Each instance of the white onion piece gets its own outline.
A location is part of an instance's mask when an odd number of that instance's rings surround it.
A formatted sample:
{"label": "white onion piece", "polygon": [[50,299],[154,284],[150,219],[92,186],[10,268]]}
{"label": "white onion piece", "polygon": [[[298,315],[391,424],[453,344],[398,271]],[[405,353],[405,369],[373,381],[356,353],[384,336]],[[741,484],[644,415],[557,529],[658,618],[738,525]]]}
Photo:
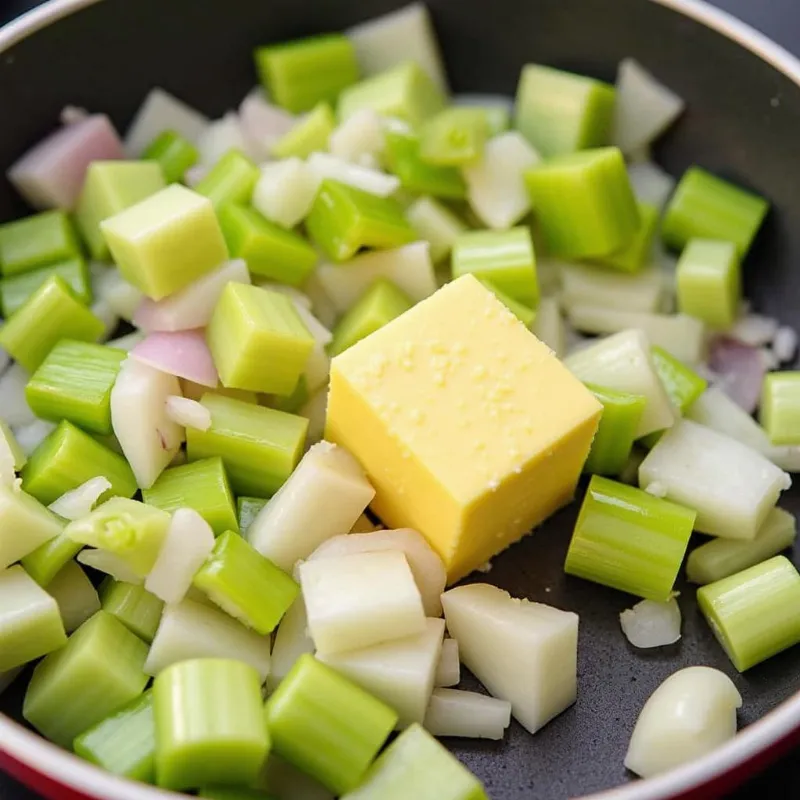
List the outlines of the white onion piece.
{"label": "white onion piece", "polygon": [[644,487],[644,491],[645,491],[655,497],[664,498],[668,495],[668,487],[664,484],[656,481],[650,483]]}
{"label": "white onion piece", "polygon": [[640,163],[630,164],[628,170],[631,186],[636,197],[641,202],[655,206],[660,212],[664,209],[676,183],[675,179],[656,164],[650,161],[645,161]]}
{"label": "white onion piece", "polygon": [[39,445],[56,428],[56,424],[45,420],[36,419],[22,426],[15,426],[14,430],[14,434],[18,444],[26,456],[30,456]]}
{"label": "white onion piece", "polygon": [[768,345],[772,342],[780,324],[776,319],[756,314],[746,314],[741,316],[727,333],[728,336],[745,344],[756,346]]}
{"label": "white onion piece", "polygon": [[565,308],[584,305],[627,311],[658,312],[663,292],[664,283],[661,271],[655,266],[646,267],[636,274],[629,274],[593,265],[568,262],[557,262],[560,268],[561,284],[560,301]]}
{"label": "white onion piece", "polygon": [[166,401],[167,414],[173,422],[184,427],[205,431],[209,429],[212,421],[210,411],[199,402],[182,396],[169,396]]}
{"label": "white onion piece", "polygon": [[460,681],[460,669],[459,650],[457,640],[450,638],[443,640],[441,657],[437,670],[434,683],[436,687],[450,687],[458,685]]}
{"label": "white onion piece", "polygon": [[210,171],[210,167],[197,164],[188,169],[184,174],[184,180],[189,188],[194,188],[205,178]]}
{"label": "white onion piece", "polygon": [[200,136],[197,142],[197,147],[199,154],[199,164],[208,167],[214,166],[222,156],[232,149],[237,149],[248,155],[253,155],[244,136],[238,115],[234,112],[229,112],[221,118],[210,123]]}
{"label": "white onion piece", "polygon": [[98,341],[107,341],[116,329],[120,321],[118,316],[108,303],[102,300],[96,300],[90,307],[91,313],[103,323],[104,329]]}
{"label": "white onion piece", "polygon": [[214,389],[218,383],[218,375],[203,331],[198,329],[169,332],[155,332],[150,334],[130,351],[130,357],[144,364],[174,376],[186,379]]}
{"label": "white onion piece", "polygon": [[97,591],[81,567],[73,561],[69,561],[46,586],[46,590],[57,602],[66,633],[70,634],[101,608],[101,603]]}
{"label": "white onion piece", "polygon": [[662,134],[677,118],[686,106],[680,97],[658,81],[634,59],[626,58],[620,62],[618,70],[612,130],[612,141],[625,153],[636,151],[648,145]]}
{"label": "white onion piece", "polygon": [[726,337],[716,337],[710,342],[708,366],[717,376],[716,384],[746,411],[752,413],[759,403],[766,367],[758,349]]}
{"label": "white onion piece", "polygon": [[125,560],[115,554],[108,551],[97,549],[83,549],[76,557],[78,562],[111,576],[116,580],[137,585],[144,583],[142,577],[132,570]]}
{"label": "white onion piece", "polygon": [[300,416],[307,418],[309,422],[306,438],[306,446],[307,450],[323,440],[326,421],[328,390],[324,385],[323,387],[313,394],[297,413]]}
{"label": "white onion piece", "polygon": [[25,388],[29,379],[27,371],[18,363],[13,363],[0,377],[0,412],[4,421],[12,428],[22,427],[36,421],[36,417],[28,405],[25,395]]}
{"label": "white onion piece", "polygon": [[387,197],[395,192],[400,186],[400,180],[396,177],[380,171],[348,162],[326,153],[313,152],[307,160],[307,165],[318,181],[329,178],[380,197]]}
{"label": "white onion piece", "polygon": [[303,220],[310,210],[319,185],[319,179],[306,163],[298,158],[294,157],[262,165],[260,176],[253,191],[252,204],[264,217],[286,228],[293,228]]}
{"label": "white onion piece", "polygon": [[89,163],[98,160],[114,160],[124,158],[123,148],[118,135],[108,117],[99,113],[76,123],[63,127],[40,142],[14,163],[7,173],[7,177],[27,202],[37,209],[57,208],[72,209],[77,201]]}
{"label": "white onion piece", "polygon": [[239,118],[242,131],[250,152],[257,161],[263,161],[269,158],[274,144],[293,128],[296,123],[295,117],[287,111],[269,103],[262,87],[255,87],[244,99],[239,107]]}
{"label": "white onion piece", "polygon": [[267,690],[273,691],[290,670],[299,657],[306,653],[314,653],[314,644],[307,631],[307,617],[303,598],[300,594],[282,618],[275,634],[272,652],[272,666],[267,682]]}
{"label": "white onion piece", "polygon": [[333,132],[329,138],[329,149],[332,155],[355,164],[364,164],[366,158],[378,162],[385,146],[385,132],[379,116],[373,109],[366,108],[357,111],[341,123]]}
{"label": "white onion piece", "polygon": [[797,351],[798,345],[798,336],[795,330],[787,326],[782,326],[777,330],[772,343],[772,352],[779,363],[786,363],[791,361]]}
{"label": "white onion piece", "polygon": [[142,292],[123,278],[117,269],[103,265],[100,269],[92,266],[92,287],[96,300],[103,302],[114,312],[116,316],[129,322],[133,320],[134,313],[140,304],[144,296]]}
{"label": "white onion piece", "polygon": [[211,527],[194,509],[180,508],[173,513],[165,539],[154,565],[145,581],[145,589],[168,603],[178,603],[183,599],[190,587],[194,576],[213,549],[215,538]]}
{"label": "white onion piece", "polygon": [[74,489],[63,494],[49,505],[50,510],[63,518],[71,521],[79,519],[89,514],[102,495],[113,487],[105,476],[97,476],[88,480]]}
{"label": "white onion piece", "polygon": [[246,263],[239,258],[226,262],[213,271],[199,278],[176,293],[158,301],[146,297],[142,300],[133,317],[133,324],[145,331],[164,331],[171,332],[205,327],[208,323],[218,300],[227,283],[232,282],[250,284],[251,280]]}
{"label": "white onion piece", "polygon": [[108,340],[105,344],[110,347],[128,352],[145,338],[145,334],[138,331],[136,331],[117,338]]}
{"label": "white onion piece", "polygon": [[125,150],[129,157],[138,158],[144,150],[157,137],[166,130],[173,130],[193,143],[197,143],[210,122],[207,117],[161,88],[154,88],[148,94],[129,127],[125,137]]}
{"label": "white onion piece", "polygon": [[511,703],[478,693],[444,688],[438,688],[433,691],[424,721],[424,726],[434,737],[449,736],[501,740],[511,720]]}
{"label": "white onion piece", "polygon": [[674,597],[665,602],[657,602],[649,600],[643,600],[620,614],[620,623],[623,633],[631,644],[638,648],[650,648],[663,646],[675,643],[681,638],[681,614],[677,601]]}
{"label": "white onion piece", "polygon": [[665,772],[702,756],[734,737],[737,728],[736,711],[742,704],[741,696],[730,678],[720,671],[705,666],[696,666],[678,671],[665,680],[647,700],[636,723],[624,762],[627,768],[646,779]]}
{"label": "white onion piece", "polygon": [[316,269],[308,278],[303,288],[305,293],[312,300],[312,305],[311,310],[317,318],[326,328],[331,329],[334,327],[340,313],[336,305],[327,293],[318,277]]}

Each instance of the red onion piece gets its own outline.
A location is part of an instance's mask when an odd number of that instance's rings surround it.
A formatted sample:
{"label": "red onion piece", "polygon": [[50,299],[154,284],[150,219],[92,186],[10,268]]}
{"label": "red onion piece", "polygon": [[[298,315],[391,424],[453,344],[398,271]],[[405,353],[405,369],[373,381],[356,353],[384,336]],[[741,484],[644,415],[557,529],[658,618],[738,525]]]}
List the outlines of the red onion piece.
{"label": "red onion piece", "polygon": [[185,331],[152,333],[130,351],[130,355],[137,360],[163,372],[215,389],[218,383],[218,375],[205,339],[204,331],[199,329]]}
{"label": "red onion piece", "polygon": [[766,371],[764,362],[758,348],[747,345],[729,337],[720,336],[711,340],[708,364],[711,370],[718,375],[717,385],[734,401],[749,413],[753,413],[758,405],[764,376]]}

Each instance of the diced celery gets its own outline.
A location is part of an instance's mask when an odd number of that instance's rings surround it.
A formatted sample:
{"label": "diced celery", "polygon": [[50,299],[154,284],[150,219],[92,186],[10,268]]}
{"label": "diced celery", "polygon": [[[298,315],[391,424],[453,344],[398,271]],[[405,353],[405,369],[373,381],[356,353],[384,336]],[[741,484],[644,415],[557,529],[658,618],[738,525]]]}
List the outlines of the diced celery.
{"label": "diced celery", "polygon": [[81,550],[76,557],[77,562],[91,568],[96,571],[112,577],[116,580],[138,585],[142,583],[142,577],[132,569],[123,558],[107,550],[86,548]]}
{"label": "diced celery", "polygon": [[238,518],[238,526],[242,535],[246,536],[251,525],[267,502],[264,498],[241,496],[237,498]]}
{"label": "diced celery", "polygon": [[540,163],[525,172],[525,179],[541,228],[548,252],[557,257],[593,258],[602,257],[618,251],[631,243],[641,225],[640,213],[632,191],[621,152],[616,148],[608,147],[560,156]]}
{"label": "diced celery", "polygon": [[398,716],[390,708],[308,654],[303,654],[266,703],[266,719],[276,752],[287,761],[313,777],[336,794],[343,794],[355,788],[363,778],[369,765],[395,725]]}
{"label": "diced celery", "polygon": [[617,476],[622,472],[630,456],[646,401],[644,396],[607,389],[592,385],[587,386],[604,407],[597,432],[584,468],[585,472],[602,475]]}
{"label": "diced celery", "polygon": [[97,612],[101,607],[99,596],[95,588],[81,567],[73,561],[68,561],[57,574],[47,585],[47,592],[56,600],[66,633],[70,634]]}
{"label": "diced celery", "polygon": [[767,561],[700,588],[697,593],[698,603],[714,634],[739,672],[743,672],[778,653],[800,642],[800,618],[795,612],[800,599],[800,576],[791,562],[783,556],[775,556]]}
{"label": "diced celery", "polygon": [[511,703],[474,692],[450,689],[434,689],[424,722],[424,728],[435,737],[452,736],[501,740],[511,720]]}
{"label": "diced celery", "polygon": [[[305,373],[299,378],[294,390],[288,395],[270,395],[268,405],[278,410],[290,413],[297,413],[309,399],[308,384]],[[306,368],[308,371],[308,361]]]}
{"label": "diced celery", "polygon": [[4,421],[0,420],[0,482],[12,487],[16,479],[16,473],[24,467],[27,461],[27,456],[9,427]]}
{"label": "diced celery", "polygon": [[24,304],[35,291],[53,275],[61,277],[75,296],[83,303],[88,304],[92,301],[92,290],[87,266],[83,257],[77,256],[61,262],[10,276],[0,280],[0,295],[2,299],[2,314],[7,318]]}
{"label": "diced celery", "polygon": [[140,158],[146,160],[155,161],[159,166],[166,182],[170,183],[181,181],[185,173],[196,164],[199,158],[199,154],[194,144],[175,130],[167,129],[158,135],[145,149]]}
{"label": "diced celery", "polygon": [[0,272],[6,277],[73,258],[80,255],[80,251],[77,237],[67,214],[61,210],[52,210],[0,225]]}
{"label": "diced celery", "polygon": [[64,526],[60,520],[33,497],[15,487],[0,485],[0,569],[4,569],[15,562],[29,555],[42,545],[58,536]]}
{"label": "diced celery", "polygon": [[598,259],[599,262],[611,268],[630,273],[636,273],[649,263],[652,255],[653,241],[659,223],[659,210],[649,203],[637,202],[640,221],[639,225],[631,240],[619,250]]}
{"label": "diced celery", "polygon": [[21,559],[22,565],[31,576],[41,587],[47,587],[78,553],[83,546],[66,537],[63,532],[41,545],[32,552]]}
{"label": "diced celery", "polygon": [[597,476],[592,476],[575,528],[565,563],[565,572],[651,600],[662,601],[669,599],[693,529],[695,512],[637,489]]}
{"label": "diced celery", "polygon": [[164,606],[163,601],[144,589],[142,586],[107,578],[101,586],[100,595],[103,610],[117,618],[127,628],[145,642],[150,645],[158,627]]}
{"label": "diced celery", "polygon": [[436,263],[441,262],[449,255],[455,242],[459,236],[467,230],[466,224],[448,208],[434,198],[425,196],[415,201],[406,211],[406,217],[414,228],[419,236],[430,244],[431,259]]}
{"label": "diced celery", "polygon": [[482,110],[468,107],[451,107],[440,112],[423,124],[420,133],[420,158],[428,163],[444,166],[463,166],[476,162],[481,158],[489,133],[486,115]]}
{"label": "diced celery", "polygon": [[484,278],[479,278],[480,282],[488,289],[516,316],[520,319],[526,327],[530,327],[537,316],[537,310],[515,299],[499,289],[496,284]]}
{"label": "diced celery", "polygon": [[142,693],[148,679],[142,670],[148,647],[110,615],[100,610],[70,636],[65,646],[47,656],[36,666],[26,693],[22,712],[25,719],[50,740],[64,747],[70,747],[75,737]]}
{"label": "diced celery", "polygon": [[693,370],[677,359],[661,347],[653,346],[650,352],[653,365],[658,376],[667,392],[672,403],[683,415],[707,388],[707,381]]}
{"label": "diced celery", "polygon": [[225,204],[232,202],[237,203],[249,203],[256,183],[259,176],[259,170],[255,163],[240,151],[234,149],[225,154],[194,187],[194,191],[209,198],[217,211]]}
{"label": "diced celery", "polygon": [[254,668],[240,661],[224,659],[197,659],[172,665],[157,676],[153,685],[153,711],[156,735],[155,767],[157,785],[167,788],[181,790],[216,784],[249,785],[255,781],[270,749],[270,739],[264,720],[259,676]]}
{"label": "diced celery", "polygon": [[54,345],[63,337],[90,342],[98,340],[104,332],[105,325],[74,296],[65,281],[57,275],[51,275],[25,302],[0,329],[0,344],[14,359],[31,372],[37,369]]}
{"label": "diced celery", "polygon": [[0,572],[0,672],[4,672],[36,659],[63,646],[67,641],[64,626],[56,600],[39,586],[18,564]]}
{"label": "diced celery", "polygon": [[305,418],[250,404],[212,393],[206,393],[201,402],[212,414],[212,425],[206,432],[191,428],[187,433],[187,453],[190,461],[217,456],[221,457],[234,493],[266,498],[275,493],[291,474],[301,456],[308,423]]}
{"label": "diced celery", "polygon": [[325,149],[329,138],[335,127],[335,118],[331,106],[326,102],[320,102],[308,113],[298,118],[296,124],[276,142],[272,146],[272,154],[275,158],[286,159],[294,157],[301,158],[306,158],[313,152]]}
{"label": "diced celery", "polygon": [[155,782],[155,725],[154,721],[152,691],[147,691],[132,702],[80,734],[74,741],[73,750],[79,756],[113,774],[148,783]]}
{"label": "diced celery", "polygon": [[541,65],[530,64],[523,67],[517,91],[515,115],[515,125],[545,157],[549,157],[606,145],[610,139],[616,89],[611,85],[583,76]]}
{"label": "diced celery", "polygon": [[776,445],[800,445],[800,371],[768,373],[764,379],[760,408],[760,420],[772,443]]}
{"label": "diced celery", "polygon": [[725,329],[731,326],[738,316],[741,299],[741,273],[736,247],[733,242],[693,238],[686,244],[679,259],[676,272],[677,300],[680,311],[703,321],[712,328]]}

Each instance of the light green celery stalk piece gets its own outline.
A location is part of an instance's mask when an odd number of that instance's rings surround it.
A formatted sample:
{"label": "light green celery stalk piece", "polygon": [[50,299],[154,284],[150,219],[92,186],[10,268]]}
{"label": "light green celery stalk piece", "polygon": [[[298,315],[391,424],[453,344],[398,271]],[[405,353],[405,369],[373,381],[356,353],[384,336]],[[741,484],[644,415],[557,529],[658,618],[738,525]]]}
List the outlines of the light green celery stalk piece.
{"label": "light green celery stalk piece", "polygon": [[4,672],[36,659],[63,646],[67,640],[59,608],[54,598],[42,589],[18,564],[0,572],[0,672]]}
{"label": "light green celery stalk piece", "polygon": [[0,418],[0,438],[5,443],[5,447],[13,462],[9,465],[16,471],[20,471],[25,465],[27,461],[27,457],[19,444],[10,427]]}
{"label": "light green celery stalk piece", "polygon": [[779,508],[774,508],[769,513],[759,529],[754,539],[750,541],[715,539],[695,548],[689,555],[686,568],[687,578],[691,583],[706,584],[722,579],[760,563],[769,558],[792,546],[796,536],[796,522],[793,515]]}
{"label": "light green celery stalk piece", "polygon": [[792,563],[783,556],[776,556],[766,561],[698,589],[697,596],[699,606],[714,634],[737,670],[743,672],[782,651],[800,642],[800,616],[796,612],[800,599],[800,575]]}
{"label": "light green celery stalk piece", "polygon": [[394,248],[415,240],[416,233],[406,219],[399,203],[391,197],[383,198],[331,179],[325,179],[322,183],[306,220],[306,226],[310,236],[330,258],[336,261],[344,261],[353,257],[362,247]]}
{"label": "light green celery stalk piece", "polygon": [[329,346],[330,356],[336,356],[354,344],[385,325],[412,307],[413,303],[403,291],[389,281],[380,279],[375,281],[351,308],[343,315],[334,328],[332,341]]}
{"label": "light green celery stalk piece", "polygon": [[794,445],[800,443],[800,371],[768,373],[764,379],[760,408],[760,421],[773,445]]}
{"label": "light green celery stalk piece", "polygon": [[694,165],[684,173],[668,204],[662,221],[661,230],[662,239],[671,248],[681,250],[693,237],[734,242],[739,259],[744,259],[769,209],[769,203],[763,198],[724,180]]}
{"label": "light green celery stalk piece", "polygon": [[66,634],[71,634],[99,610],[101,606],[97,591],[84,570],[74,561],[68,561],[59,571],[55,577],[47,586],[47,591],[57,602]]}
{"label": "light green celery stalk piece", "polygon": [[238,523],[242,536],[246,534],[248,529],[258,514],[265,505],[267,501],[262,498],[241,496],[237,498],[238,518]]}
{"label": "light green celery stalk piece", "polygon": [[730,327],[738,317],[742,291],[740,262],[734,242],[694,238],[690,240],[682,252],[676,270],[676,286],[678,307],[681,312],[702,320],[711,328],[722,329]]}
{"label": "light green celery stalk piece", "polygon": [[312,152],[327,150],[327,143],[336,126],[335,116],[331,107],[327,102],[320,102],[309,113],[298,119],[297,123],[272,146],[272,154],[276,159],[301,158],[307,158]]}
{"label": "light green celery stalk piece", "polygon": [[621,392],[593,385],[586,385],[603,405],[602,416],[588,457],[584,467],[584,472],[609,476],[618,476],[624,469],[630,456],[636,436],[636,432],[647,400],[644,396]]}
{"label": "light green celery stalk piece", "polygon": [[257,48],[254,53],[255,63],[262,85],[277,104],[293,113],[298,113],[309,110],[321,101],[334,102],[342,90],[355,83],[359,77],[359,68],[352,43],[343,34],[328,34]]}
{"label": "light green celery stalk piece", "polygon": [[211,412],[212,424],[207,431],[187,429],[187,454],[190,462],[205,458],[217,456],[221,457],[233,490],[235,494],[259,497],[269,497],[277,491],[293,471],[301,456],[309,421],[302,417],[244,402],[217,394],[207,392],[200,402]]}
{"label": "light green celery stalk piece", "polygon": [[76,234],[67,214],[61,210],[52,210],[0,225],[0,272],[6,277],[76,257],[81,254]]}
{"label": "light green celery stalk piece", "polygon": [[629,243],[620,249],[598,259],[599,263],[614,269],[628,273],[634,273],[638,272],[650,263],[653,247],[653,241],[658,226],[659,216],[659,210],[649,203],[637,202],[640,223]]}
{"label": "light green celery stalk piece", "polygon": [[488,796],[479,780],[453,755],[419,724],[412,724],[393,741],[371,766],[359,787],[342,796],[341,800],[456,800],[488,800]]}
{"label": "light green celery stalk piece", "polygon": [[34,551],[41,545],[55,538],[62,532],[63,522],[33,497],[15,487],[0,484],[0,569],[4,569]]}
{"label": "light green celery stalk piece", "polygon": [[618,148],[608,147],[559,156],[540,163],[525,171],[525,180],[547,249],[552,256],[564,258],[596,258],[617,252],[632,241],[641,224],[639,211],[622,155]]}
{"label": "light green celery stalk piece", "polygon": [[193,144],[174,130],[168,129],[159,134],[144,150],[141,157],[144,160],[154,161],[158,164],[167,183],[172,183],[182,180],[185,173],[199,161],[199,152]]}
{"label": "light green celery stalk piece", "polygon": [[65,281],[57,275],[51,275],[0,328],[0,346],[4,347],[12,357],[30,372],[35,371],[55,344],[63,338],[92,342],[98,340],[105,331],[105,324],[74,296]]}
{"label": "light green celery stalk piece", "polygon": [[444,108],[446,101],[443,91],[416,62],[408,61],[365,80],[343,91],[339,98],[338,113],[340,120],[345,120],[361,109],[371,109],[383,116],[394,117],[403,120],[413,126],[417,126]]}
{"label": "light green celery stalk piece", "polygon": [[221,457],[203,459],[168,469],[161,474],[152,487],[142,491],[143,501],[147,504],[171,513],[180,508],[191,508],[198,512],[210,526],[216,536],[227,530],[239,532],[235,502]]}
{"label": "light green celery stalk piece", "polygon": [[204,564],[194,576],[193,585],[229,614],[262,635],[271,633],[299,594],[299,585],[272,562],[260,554],[244,539],[231,531],[227,531],[217,538],[214,548]]}
{"label": "light green celery stalk piece", "polygon": [[170,515],[164,511],[127,498],[115,497],[99,505],[87,516],[69,523],[64,531],[66,536],[76,542],[107,551],[123,559],[138,576],[145,577],[153,567],[170,522]]}
{"label": "light green celery stalk piece", "polygon": [[110,394],[121,364],[127,355],[124,351],[98,344],[62,339],[53,347],[27,384],[25,392],[28,404],[38,417],[55,421],[65,419],[88,431],[106,435],[112,433],[110,406]]}
{"label": "light green celery stalk piece", "polygon": [[463,107],[452,107],[442,111],[423,124],[420,133],[420,158],[428,163],[443,166],[462,166],[470,164],[480,159],[489,133],[489,129],[486,114],[482,109]]}
{"label": "light green celery stalk piece", "polygon": [[565,563],[564,572],[651,600],[663,602],[669,599],[693,529],[695,512],[632,487],[595,475],[591,479],[577,520]]}
{"label": "light green celery stalk piece", "polygon": [[45,588],[50,584],[64,567],[80,552],[82,545],[65,536],[63,532],[41,545],[28,555],[21,559],[22,565],[31,577],[41,586]]}
{"label": "light green celery stalk piece", "polygon": [[147,644],[151,643],[159,624],[164,606],[164,602],[141,586],[109,578],[105,579],[100,589],[101,603],[103,610],[117,618],[127,628]]}
{"label": "light green celery stalk piece", "polygon": [[515,127],[546,157],[554,156],[602,146],[609,144],[616,91],[613,86],[591,78],[537,64],[523,66],[517,91],[515,111]]}
{"label": "light green celery stalk piece", "polygon": [[294,391],[314,347],[314,339],[301,319],[292,302],[286,295],[256,286],[237,283],[228,283],[218,301],[206,332],[207,341],[223,387],[286,395]]}
{"label": "light green celery stalk piece", "polygon": [[266,702],[266,719],[275,751],[284,759],[317,780],[337,795],[345,794],[358,786],[375,756],[396,724],[397,714],[387,706],[309,654],[303,654]]}
{"label": "light green celery stalk piece", "polygon": [[159,786],[176,790],[185,790],[210,785],[253,785],[270,750],[270,737],[264,719],[259,675],[253,667],[240,661],[224,659],[196,659],[181,662],[166,668],[156,677],[153,687],[153,709],[156,732],[156,781]]}
{"label": "light green celery stalk piece", "polygon": [[160,165],[146,161],[114,161],[94,161],[89,165],[75,212],[76,223],[93,259],[107,260],[109,256],[108,246],[100,230],[101,222],[164,188],[166,184]]}
{"label": "light green celery stalk piece", "polygon": [[290,413],[298,413],[301,408],[308,402],[310,396],[306,374],[301,375],[293,392],[289,395],[270,395],[268,405],[273,408]]}
{"label": "light green celery stalk piece", "polygon": [[521,320],[526,327],[530,327],[536,318],[537,312],[535,309],[515,299],[502,290],[493,282],[484,278],[479,278],[480,282],[488,289],[493,292],[498,299],[516,316]]}
{"label": "light green celery stalk piece", "polygon": [[249,203],[255,186],[260,174],[259,170],[254,162],[237,149],[232,149],[226,153],[194,187],[196,192],[209,198],[217,210],[228,202]]}
{"label": "light green celery stalk piece", "polygon": [[458,200],[465,199],[467,195],[467,186],[461,172],[454,167],[437,165],[423,161],[420,154],[420,140],[413,132],[394,129],[390,129],[385,132],[386,146],[384,156],[388,169],[398,177],[404,190],[416,194],[423,194],[445,199]]}
{"label": "light green celery stalk piece", "polygon": [[34,292],[53,275],[61,277],[78,300],[88,305],[92,300],[92,291],[88,268],[85,260],[78,255],[61,262],[10,276],[0,280],[0,293],[3,316],[7,318],[23,305]]}
{"label": "light green celery stalk piece", "polygon": [[37,665],[27,689],[23,706],[23,717],[39,732],[61,747],[71,747],[76,736],[99,722],[117,709],[132,701],[142,693],[148,680],[142,669],[147,653],[147,646],[112,616],[100,610],[70,636],[65,646],[48,655]]}
{"label": "light green celery stalk piece", "polygon": [[77,755],[113,774],[146,783],[153,783],[155,779],[155,727],[153,713],[152,691],[147,691],[132,702],[82,733],[74,740],[73,749]]}
{"label": "light green celery stalk piece", "polygon": [[455,242],[460,235],[468,230],[467,226],[459,217],[443,204],[434,198],[425,196],[416,200],[406,211],[406,217],[414,228],[421,239],[428,241],[430,245],[430,255],[433,262],[438,263],[444,260],[450,253]]}

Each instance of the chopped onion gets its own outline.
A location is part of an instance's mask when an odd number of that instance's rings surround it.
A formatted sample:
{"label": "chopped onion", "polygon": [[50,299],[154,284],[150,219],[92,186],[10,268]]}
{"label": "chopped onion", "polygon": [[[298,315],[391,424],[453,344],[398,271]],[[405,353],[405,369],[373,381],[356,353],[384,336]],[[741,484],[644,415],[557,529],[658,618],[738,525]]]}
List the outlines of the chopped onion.
{"label": "chopped onion", "polygon": [[91,267],[93,292],[96,300],[106,304],[116,316],[130,322],[132,321],[136,310],[141,303],[144,296],[142,292],[123,278],[118,269],[104,265],[93,264]]}
{"label": "chopped onion", "polygon": [[167,398],[166,403],[167,414],[173,422],[184,427],[205,431],[211,427],[211,415],[208,409],[199,402],[180,396],[171,395]]}
{"label": "chopped onion", "polygon": [[460,664],[458,642],[454,639],[448,638],[443,641],[441,655],[434,681],[435,687],[450,687],[458,685],[460,681]]}
{"label": "chopped onion", "polygon": [[102,321],[104,328],[99,340],[104,342],[113,334],[119,323],[119,317],[106,301],[100,300],[96,300],[89,309],[95,316]]}
{"label": "chopped onion", "polygon": [[782,363],[790,362],[794,357],[798,347],[798,336],[793,328],[786,326],[781,326],[776,332],[775,336],[772,343],[772,351],[779,362]]}
{"label": "chopped onion", "polygon": [[645,487],[645,491],[650,494],[656,497],[663,498],[667,496],[668,492],[668,488],[662,483],[656,481],[649,484]]}
{"label": "chopped onion", "polygon": [[314,653],[314,644],[307,631],[307,617],[303,597],[299,595],[283,617],[274,636],[271,669],[267,681],[267,690],[273,691],[290,670],[299,657],[306,653]]}
{"label": "chopped onion", "polygon": [[752,413],[758,405],[766,368],[758,348],[747,345],[727,337],[716,337],[710,342],[708,366],[718,377],[716,383],[721,388],[748,413]]}
{"label": "chopped onion", "polygon": [[117,338],[106,341],[106,345],[110,347],[128,352],[145,338],[145,334],[138,331],[136,331]]}
{"label": "chopped onion", "polygon": [[507,701],[474,692],[443,688],[438,688],[433,691],[423,725],[433,736],[450,736],[498,740],[502,739],[511,719],[511,703]]}
{"label": "chopped onion", "polygon": [[108,551],[97,549],[84,549],[76,557],[78,562],[111,576],[118,581],[140,585],[143,581],[142,577],[132,570],[125,560],[119,556]]}
{"label": "chopped onion", "polygon": [[323,439],[326,420],[328,392],[326,387],[324,386],[313,395],[297,413],[300,416],[307,418],[309,422],[305,445],[307,449],[319,442]]}
{"label": "chopped onion", "polygon": [[98,476],[88,480],[76,488],[63,494],[49,505],[49,509],[61,517],[70,521],[78,519],[89,514],[103,493],[113,487],[107,478],[103,476]]}
{"label": "chopped onion", "polygon": [[56,427],[54,423],[44,420],[36,419],[26,424],[14,427],[14,433],[18,444],[27,457],[33,453],[33,452]]}
{"label": "chopped onion", "polygon": [[741,316],[727,334],[731,338],[752,346],[768,345],[772,342],[779,326],[777,319],[755,314],[746,314]]}
{"label": "chopped onion", "polygon": [[326,178],[333,179],[374,195],[382,197],[387,197],[395,192],[400,186],[400,180],[396,177],[377,170],[351,163],[326,153],[315,152],[307,159],[307,164],[319,183]]}
{"label": "chopped onion", "polygon": [[328,294],[318,276],[317,270],[309,276],[304,286],[304,291],[312,302],[312,311],[319,321],[327,328],[332,329],[338,319],[339,313],[338,309],[336,305]]}
{"label": "chopped onion", "polygon": [[130,351],[130,356],[138,361],[168,374],[213,388],[218,385],[218,376],[203,331],[198,329],[169,332],[155,332],[150,334]]}
{"label": "chopped onion", "polygon": [[662,212],[675,186],[675,179],[656,164],[648,160],[640,163],[630,164],[628,170],[631,186],[639,202],[651,204]]}
{"label": "chopped onion", "polygon": [[352,163],[364,164],[366,158],[377,164],[385,146],[385,135],[383,126],[380,118],[374,110],[366,108],[357,111],[345,120],[334,130],[329,139],[329,149],[332,155]]}
{"label": "chopped onion", "polygon": [[208,118],[161,88],[155,88],[150,91],[135,116],[126,134],[125,141],[125,150],[129,157],[137,158],[154,139],[166,130],[172,130],[196,144],[209,124]]}
{"label": "chopped onion", "polygon": [[28,405],[25,394],[25,388],[29,379],[27,371],[18,363],[13,363],[0,377],[0,407],[4,421],[11,427],[15,429],[27,425],[36,421],[36,417]]}
{"label": "chopped onion", "polygon": [[674,597],[665,602],[657,602],[649,600],[643,600],[620,614],[620,622],[623,632],[630,643],[637,648],[650,648],[668,645],[677,642],[681,636],[681,614],[677,601]]}
{"label": "chopped onion", "polygon": [[211,167],[224,155],[231,149],[237,149],[249,155],[253,155],[244,136],[238,115],[234,112],[228,112],[225,116],[210,123],[203,132],[197,142],[197,146],[200,158],[199,163],[204,166]]}
{"label": "chopped onion", "polygon": [[288,112],[268,102],[265,92],[262,87],[255,87],[244,99],[239,107],[239,118],[242,131],[250,152],[257,161],[265,161],[270,157],[272,146],[290,130],[297,123],[295,117]]}
{"label": "chopped onion", "polygon": [[319,185],[319,179],[306,163],[298,158],[294,157],[262,165],[260,177],[257,182],[252,195],[252,204],[264,217],[286,228],[293,228],[305,218],[311,207]]}

